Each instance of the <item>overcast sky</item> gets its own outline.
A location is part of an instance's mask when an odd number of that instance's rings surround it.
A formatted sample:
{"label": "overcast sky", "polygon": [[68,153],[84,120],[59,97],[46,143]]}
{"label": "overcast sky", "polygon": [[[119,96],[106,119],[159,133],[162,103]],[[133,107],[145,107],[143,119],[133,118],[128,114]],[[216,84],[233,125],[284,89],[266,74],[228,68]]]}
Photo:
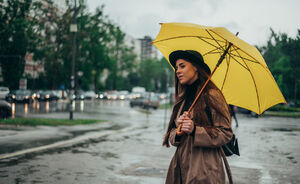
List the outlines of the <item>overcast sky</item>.
{"label": "overcast sky", "polygon": [[294,37],[300,27],[300,0],[86,0],[89,7],[90,11],[94,11],[97,6],[105,4],[104,13],[115,23],[119,25],[124,32],[136,38],[141,38],[147,35],[155,38],[160,29],[159,23],[172,22],[186,22],[209,26],[220,26],[225,27],[234,33],[239,32],[239,37],[248,42],[260,46],[265,44],[270,34],[270,27],[277,32],[287,33],[289,36]]}

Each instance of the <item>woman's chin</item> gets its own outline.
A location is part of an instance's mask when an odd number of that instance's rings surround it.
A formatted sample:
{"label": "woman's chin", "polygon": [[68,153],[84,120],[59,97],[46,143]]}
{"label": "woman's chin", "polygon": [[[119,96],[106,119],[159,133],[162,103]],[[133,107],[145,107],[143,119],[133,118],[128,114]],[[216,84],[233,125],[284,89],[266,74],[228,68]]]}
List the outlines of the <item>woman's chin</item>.
{"label": "woman's chin", "polygon": [[187,82],[183,80],[179,80],[179,81],[181,85],[185,85],[186,83]]}

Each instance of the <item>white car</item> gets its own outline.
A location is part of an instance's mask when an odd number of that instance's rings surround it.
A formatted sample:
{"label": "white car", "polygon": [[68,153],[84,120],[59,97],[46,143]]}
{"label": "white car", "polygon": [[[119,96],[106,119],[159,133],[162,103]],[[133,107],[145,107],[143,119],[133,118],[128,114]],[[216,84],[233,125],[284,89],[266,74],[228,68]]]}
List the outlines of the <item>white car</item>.
{"label": "white car", "polygon": [[5,98],[9,93],[10,92],[8,87],[0,87],[0,99],[5,99]]}
{"label": "white car", "polygon": [[84,94],[84,99],[86,99],[91,100],[96,99],[97,96],[95,92],[93,91],[86,91]]}

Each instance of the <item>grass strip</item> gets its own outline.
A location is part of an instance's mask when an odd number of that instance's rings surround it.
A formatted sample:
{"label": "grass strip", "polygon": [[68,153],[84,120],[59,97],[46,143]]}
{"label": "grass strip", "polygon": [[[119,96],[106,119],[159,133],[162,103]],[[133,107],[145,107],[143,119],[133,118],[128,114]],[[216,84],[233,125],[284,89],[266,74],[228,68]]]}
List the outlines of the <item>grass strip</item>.
{"label": "grass strip", "polygon": [[161,104],[159,105],[159,109],[167,109],[165,108],[170,109],[172,108],[174,104],[166,103],[168,104]]}
{"label": "grass strip", "polygon": [[263,116],[270,116],[285,117],[296,117],[294,118],[300,117],[300,112],[294,112],[278,111],[265,111],[263,114]]}
{"label": "grass strip", "polygon": [[80,125],[91,124],[95,123],[104,122],[104,120],[90,120],[80,119],[76,120],[58,119],[53,119],[35,118],[15,118],[13,119],[0,119],[0,124],[10,125],[14,125],[33,126],[37,126],[41,125],[50,126],[70,125]]}

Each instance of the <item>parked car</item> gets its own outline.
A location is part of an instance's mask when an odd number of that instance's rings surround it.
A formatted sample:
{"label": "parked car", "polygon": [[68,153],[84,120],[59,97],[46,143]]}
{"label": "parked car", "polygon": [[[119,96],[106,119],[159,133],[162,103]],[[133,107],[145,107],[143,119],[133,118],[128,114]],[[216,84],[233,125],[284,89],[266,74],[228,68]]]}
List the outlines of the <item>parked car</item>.
{"label": "parked car", "polygon": [[129,99],[129,92],[127,90],[123,90],[118,92],[118,96],[117,99],[121,100],[125,100]]}
{"label": "parked car", "polygon": [[31,95],[31,91],[29,90],[16,90],[15,99],[16,102],[21,102],[30,103],[32,100]]}
{"label": "parked car", "polygon": [[150,108],[157,109],[159,107],[160,101],[159,103],[159,99],[158,97],[154,95],[149,96],[145,95],[147,96],[138,97],[140,98],[131,99],[130,102],[130,107],[134,107],[136,106],[146,109]]}
{"label": "parked car", "polygon": [[12,113],[11,103],[10,105],[7,101],[3,100],[0,100],[0,118],[3,119],[3,118],[7,118],[11,117]]}
{"label": "parked car", "polygon": [[32,98],[32,99],[36,100],[40,100],[40,95],[42,91],[40,90],[35,90],[33,91],[32,92],[32,96],[31,94]]}
{"label": "parked car", "polygon": [[15,91],[10,91],[10,93],[6,95],[5,100],[11,103],[14,102],[15,102],[16,96],[16,95]]}
{"label": "parked car", "polygon": [[91,100],[96,99],[97,96],[95,92],[93,91],[87,91],[85,92],[84,93],[84,99],[86,99]]}
{"label": "parked car", "polygon": [[42,101],[47,101],[58,100],[58,97],[53,91],[47,90],[46,91],[42,91],[40,94],[40,96],[39,100]]}
{"label": "parked car", "polygon": [[80,90],[78,90],[76,96],[74,93],[73,98],[73,99],[78,100],[84,100],[85,98],[85,96],[84,91]]}
{"label": "parked car", "polygon": [[55,95],[56,95],[58,99],[66,99],[68,97],[68,93],[64,90],[55,90],[53,91]]}
{"label": "parked car", "polygon": [[118,93],[116,92],[112,92],[108,94],[107,97],[108,100],[117,100],[118,98]]}
{"label": "parked car", "polygon": [[98,92],[96,96],[97,99],[107,99],[107,94],[108,96],[107,92]]}
{"label": "parked car", "polygon": [[8,87],[0,87],[0,99],[5,99],[6,97],[9,93],[10,92]]}

